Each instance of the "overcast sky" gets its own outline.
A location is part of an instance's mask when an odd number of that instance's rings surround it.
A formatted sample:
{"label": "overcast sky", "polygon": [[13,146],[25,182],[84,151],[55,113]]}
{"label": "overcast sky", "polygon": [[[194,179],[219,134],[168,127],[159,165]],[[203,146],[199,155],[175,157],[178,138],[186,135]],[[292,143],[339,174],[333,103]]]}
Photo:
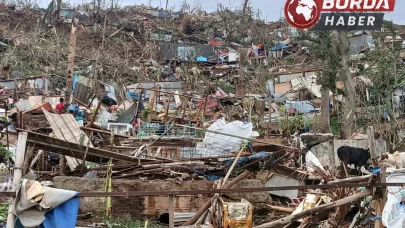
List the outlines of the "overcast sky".
{"label": "overcast sky", "polygon": [[[255,10],[260,9],[262,14],[261,18],[266,19],[267,17],[267,21],[274,21],[278,20],[280,16],[280,12],[283,14],[282,10],[285,4],[286,0],[250,0],[251,5]],[[234,8],[241,8],[242,0],[186,0],[187,3],[191,5],[191,8],[196,5],[201,5],[203,9],[209,12],[215,11],[217,3],[220,3],[226,6]],[[396,0],[395,11],[390,13],[386,14],[385,19],[389,20],[393,20],[397,24],[405,24],[405,16],[403,10],[405,7],[405,0]],[[143,4],[148,5],[150,1],[153,7],[162,6],[160,7],[165,8],[166,0],[114,0],[119,2],[122,5],[139,5]],[[169,7],[178,7],[182,4],[183,0],[169,0]],[[63,0],[64,2],[66,1],[73,5],[81,4],[82,0]],[[42,7],[46,6],[51,0],[37,0]],[[90,0],[83,0],[85,2]]]}

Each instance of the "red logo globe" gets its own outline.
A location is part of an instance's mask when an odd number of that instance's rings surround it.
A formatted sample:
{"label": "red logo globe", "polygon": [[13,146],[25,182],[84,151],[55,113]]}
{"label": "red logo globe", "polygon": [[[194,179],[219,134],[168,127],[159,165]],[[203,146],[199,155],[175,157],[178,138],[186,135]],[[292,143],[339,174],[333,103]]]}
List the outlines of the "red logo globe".
{"label": "red logo globe", "polygon": [[284,9],[285,17],[289,24],[297,28],[302,29],[308,29],[314,26],[319,20],[321,15],[317,0],[287,0]]}

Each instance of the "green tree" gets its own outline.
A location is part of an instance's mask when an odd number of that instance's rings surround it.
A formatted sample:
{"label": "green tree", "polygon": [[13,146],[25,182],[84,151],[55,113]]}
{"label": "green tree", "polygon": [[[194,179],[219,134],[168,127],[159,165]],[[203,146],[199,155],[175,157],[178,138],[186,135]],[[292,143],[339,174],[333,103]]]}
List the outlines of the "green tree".
{"label": "green tree", "polygon": [[340,64],[339,62],[340,58],[337,46],[336,45],[336,38],[331,31],[320,31],[306,32],[300,31],[299,39],[309,41],[311,42],[310,49],[312,54],[320,60],[323,67],[323,69],[317,76],[317,84],[321,85],[321,122],[319,128],[319,132],[326,133],[330,132],[330,112],[329,108],[330,96],[329,97],[330,91],[335,91],[336,87],[336,82],[338,73],[340,68]]}
{"label": "green tree", "polygon": [[[400,49],[398,49],[393,45],[387,45],[382,42],[387,34],[386,33],[375,36],[379,37],[379,43],[376,42],[377,49],[367,54],[366,59],[369,64],[369,66],[363,70],[364,74],[368,75],[373,82],[373,88],[371,89],[372,97],[379,101],[383,101],[383,104],[390,118],[391,127],[390,136],[391,145],[394,149],[397,141],[398,140],[396,132],[398,128],[398,122],[392,108],[392,95],[396,89],[405,86],[405,72],[403,68],[397,66],[397,61],[400,55]],[[385,21],[383,26],[394,39],[397,35],[393,22]]]}

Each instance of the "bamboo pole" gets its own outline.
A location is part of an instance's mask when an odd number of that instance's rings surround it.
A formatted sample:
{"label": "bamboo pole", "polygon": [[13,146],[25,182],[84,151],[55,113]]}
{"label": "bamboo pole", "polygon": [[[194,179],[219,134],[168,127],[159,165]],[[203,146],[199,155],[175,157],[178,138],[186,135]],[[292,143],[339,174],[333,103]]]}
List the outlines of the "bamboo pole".
{"label": "bamboo pole", "polygon": [[259,226],[253,227],[256,228],[271,228],[278,227],[289,224],[290,223],[298,220],[302,218],[322,211],[329,210],[333,208],[347,204],[353,201],[355,201],[361,198],[371,194],[373,192],[370,190],[366,190],[368,191],[360,192],[356,193],[348,197],[329,203],[307,210],[299,213],[288,216],[278,220],[263,224]]}
{"label": "bamboo pole", "polygon": [[[20,132],[18,135],[18,142],[16,152],[16,158],[14,170],[13,184],[15,189],[18,189],[23,175],[23,169],[25,154],[26,146],[27,142],[28,134],[27,132]],[[15,215],[11,212],[13,212],[14,202],[14,197],[10,197],[10,201],[9,205],[7,221],[7,228],[14,228],[15,226]]]}
{"label": "bamboo pole", "polygon": [[221,188],[223,188],[225,185],[231,173],[236,165],[237,162],[245,148],[244,144],[238,153],[237,156],[234,160],[224,179],[223,180]]}

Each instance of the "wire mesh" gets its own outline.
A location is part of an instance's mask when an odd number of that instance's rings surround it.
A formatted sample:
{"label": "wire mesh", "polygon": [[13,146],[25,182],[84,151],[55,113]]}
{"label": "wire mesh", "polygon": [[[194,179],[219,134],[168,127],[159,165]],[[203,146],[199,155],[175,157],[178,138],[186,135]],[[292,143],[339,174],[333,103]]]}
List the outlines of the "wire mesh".
{"label": "wire mesh", "polygon": [[[147,153],[142,156],[142,158],[153,157],[158,149],[160,156],[169,159],[207,158],[210,157],[225,158],[235,154],[239,151],[244,140],[238,137],[234,137],[221,134],[221,132],[217,133],[206,132],[204,129],[195,128],[195,125],[192,124],[180,126],[175,125],[173,128],[171,125],[155,125],[147,125],[142,128],[145,132],[150,132],[151,136],[142,136],[145,138],[150,138],[156,140],[160,137],[160,140],[171,139],[180,140],[180,145],[182,139],[186,142],[185,140],[192,140],[194,145],[195,146],[182,146],[177,144],[177,146],[169,146],[154,147]],[[240,136],[237,132],[233,133]]]}
{"label": "wire mesh", "polygon": [[[164,137],[184,138],[189,137],[197,137],[197,131],[193,129],[189,128],[182,127],[176,126],[172,126],[171,124],[163,125],[159,123],[143,123],[139,128],[139,132],[137,136],[139,138],[149,138],[153,136],[157,136],[164,135]],[[194,124],[187,124],[186,126],[192,127],[196,127],[196,125]]]}

